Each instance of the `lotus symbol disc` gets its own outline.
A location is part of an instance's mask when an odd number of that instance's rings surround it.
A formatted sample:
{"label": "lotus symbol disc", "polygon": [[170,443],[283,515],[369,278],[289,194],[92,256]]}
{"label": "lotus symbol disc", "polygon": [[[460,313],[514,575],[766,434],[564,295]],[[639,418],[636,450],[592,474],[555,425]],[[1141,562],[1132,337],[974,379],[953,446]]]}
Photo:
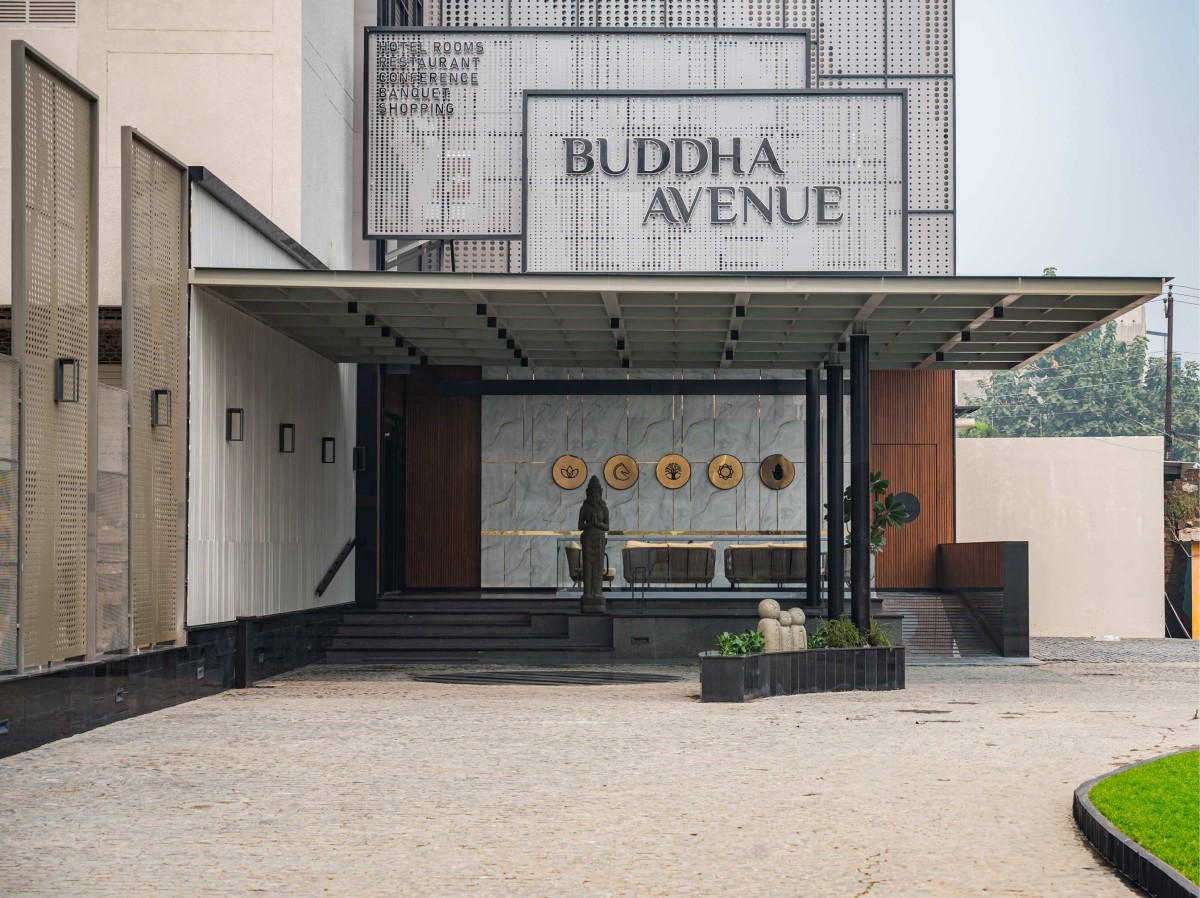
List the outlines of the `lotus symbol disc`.
{"label": "lotus symbol disc", "polygon": [[579,474],[579,470],[576,466],[568,465],[560,468],[560,472],[566,479],[573,479]]}

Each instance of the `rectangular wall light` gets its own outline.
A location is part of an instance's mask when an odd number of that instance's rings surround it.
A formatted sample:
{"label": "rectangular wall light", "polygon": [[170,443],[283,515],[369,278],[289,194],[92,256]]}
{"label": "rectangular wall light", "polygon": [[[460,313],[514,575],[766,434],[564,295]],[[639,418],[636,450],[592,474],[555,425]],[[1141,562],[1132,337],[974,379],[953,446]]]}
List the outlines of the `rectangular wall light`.
{"label": "rectangular wall light", "polygon": [[170,390],[162,389],[152,389],[151,423],[153,427],[170,427],[172,423],[172,394]]}
{"label": "rectangular wall light", "polygon": [[323,437],[321,447],[321,462],[327,464],[333,464],[335,461],[335,438],[329,437]]}
{"label": "rectangular wall light", "polygon": [[244,409],[240,408],[227,408],[226,415],[226,440],[232,442],[243,441],[244,435]]}
{"label": "rectangular wall light", "polygon": [[279,452],[287,454],[294,453],[295,449],[295,425],[291,423],[281,423],[279,426]]}
{"label": "rectangular wall light", "polygon": [[57,358],[55,366],[55,402],[79,402],[80,375],[80,360],[73,358]]}

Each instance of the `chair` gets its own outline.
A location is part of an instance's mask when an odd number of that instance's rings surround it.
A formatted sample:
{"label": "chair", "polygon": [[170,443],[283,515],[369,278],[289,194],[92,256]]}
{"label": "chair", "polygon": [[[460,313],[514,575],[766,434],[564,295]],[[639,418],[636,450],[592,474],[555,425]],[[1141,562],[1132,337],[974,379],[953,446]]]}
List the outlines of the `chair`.
{"label": "chair", "polygon": [[[582,546],[578,543],[571,543],[564,547],[568,568],[568,573],[574,586],[581,586],[583,578],[582,563]],[[603,578],[605,583],[611,584],[616,578],[616,568],[609,566],[609,559],[607,551],[605,557],[605,567]]]}
{"label": "chair", "polygon": [[786,583],[805,583],[807,579],[807,545],[802,543],[768,543],[747,545],[730,545],[725,550],[724,556],[726,577],[734,588],[743,583],[772,583],[781,586]]}

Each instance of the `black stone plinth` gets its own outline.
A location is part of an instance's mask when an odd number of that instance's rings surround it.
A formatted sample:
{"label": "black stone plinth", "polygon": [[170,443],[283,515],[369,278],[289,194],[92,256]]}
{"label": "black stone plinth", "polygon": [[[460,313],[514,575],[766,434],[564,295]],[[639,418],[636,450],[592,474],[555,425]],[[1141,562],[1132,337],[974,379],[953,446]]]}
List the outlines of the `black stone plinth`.
{"label": "black stone plinth", "polygon": [[823,692],[862,690],[874,691],[903,689],[905,684],[904,646],[887,648],[878,647],[819,649],[739,656],[722,656],[715,652],[701,653],[701,700],[705,702],[743,702],[763,697]]}

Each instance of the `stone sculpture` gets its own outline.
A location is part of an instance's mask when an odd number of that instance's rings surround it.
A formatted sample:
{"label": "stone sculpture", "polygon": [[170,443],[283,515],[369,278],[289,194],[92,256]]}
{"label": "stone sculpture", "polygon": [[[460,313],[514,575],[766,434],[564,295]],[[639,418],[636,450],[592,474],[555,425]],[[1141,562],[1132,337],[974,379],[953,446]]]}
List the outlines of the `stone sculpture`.
{"label": "stone sculpture", "polygon": [[782,630],[779,619],[781,613],[779,603],[772,599],[764,599],[759,604],[758,608],[760,619],[757,630],[764,636],[764,652],[773,653],[782,651]]}
{"label": "stone sculpture", "polygon": [[781,611],[779,615],[779,621],[781,629],[781,651],[791,651],[794,647],[792,643],[792,619],[790,613],[786,611]]}
{"label": "stone sculpture", "polygon": [[806,616],[803,610],[797,607],[787,610],[791,617],[791,630],[793,650],[807,650],[808,644],[806,628],[804,626],[806,620]]}
{"label": "stone sculpture", "polygon": [[582,613],[606,613],[606,606],[603,590],[603,580],[605,569],[606,534],[610,527],[609,511],[603,499],[600,481],[596,476],[592,476],[588,483],[585,500],[579,512],[578,526],[581,532],[583,587],[580,609]]}
{"label": "stone sculpture", "polygon": [[799,651],[808,650],[807,635],[804,625],[806,617],[802,609],[794,607],[783,612],[775,599],[763,599],[758,606],[760,618],[757,630],[764,635],[764,652]]}

